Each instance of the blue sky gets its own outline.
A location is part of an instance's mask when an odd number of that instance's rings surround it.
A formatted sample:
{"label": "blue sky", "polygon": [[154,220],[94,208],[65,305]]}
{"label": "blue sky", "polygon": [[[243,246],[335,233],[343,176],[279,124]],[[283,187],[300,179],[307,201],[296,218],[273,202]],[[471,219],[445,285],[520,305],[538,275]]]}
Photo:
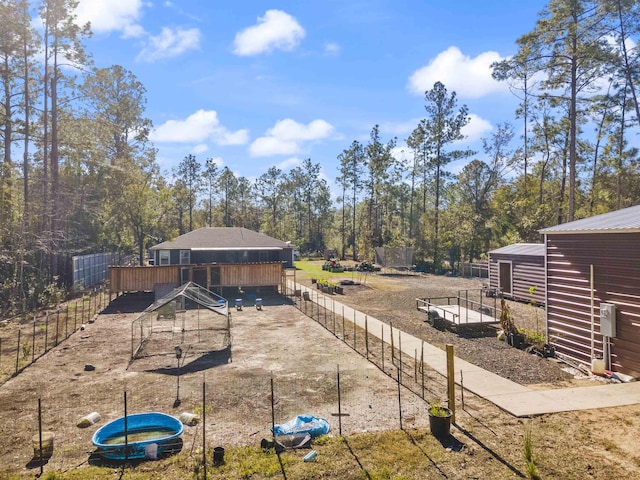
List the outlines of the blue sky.
{"label": "blue sky", "polygon": [[94,35],[86,44],[98,68],[118,64],[132,71],[147,89],[147,115],[155,124],[151,138],[158,151],[157,161],[166,173],[188,154],[194,154],[203,165],[207,158],[215,158],[219,166],[227,166],[237,175],[255,179],[273,165],[287,171],[307,158],[322,165],[322,174],[332,185],[338,173],[336,157],[356,139],[366,144],[372,127],[379,123],[383,140],[398,137],[397,157],[411,157],[403,142],[424,115],[424,93],[438,80],[457,94],[459,105],[467,104],[472,120],[465,131],[469,138],[462,144],[480,151],[480,138],[487,137],[498,124],[509,120],[518,128],[514,115],[517,102],[506,86],[492,80],[489,64],[516,53],[515,39],[534,28],[538,13],[547,3],[540,0],[459,0],[455,2],[420,0],[309,0],[301,1],[79,0],[78,21],[90,21]]}

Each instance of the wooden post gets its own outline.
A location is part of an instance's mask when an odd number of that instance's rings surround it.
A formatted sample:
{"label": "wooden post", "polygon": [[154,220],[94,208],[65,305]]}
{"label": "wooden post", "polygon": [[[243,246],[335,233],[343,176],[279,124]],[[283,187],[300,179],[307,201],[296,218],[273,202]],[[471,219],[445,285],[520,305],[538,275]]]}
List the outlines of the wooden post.
{"label": "wooden post", "polygon": [[452,422],[455,423],[455,398],[454,357],[454,347],[451,343],[446,345],[447,365],[447,382],[448,406],[452,413]]}

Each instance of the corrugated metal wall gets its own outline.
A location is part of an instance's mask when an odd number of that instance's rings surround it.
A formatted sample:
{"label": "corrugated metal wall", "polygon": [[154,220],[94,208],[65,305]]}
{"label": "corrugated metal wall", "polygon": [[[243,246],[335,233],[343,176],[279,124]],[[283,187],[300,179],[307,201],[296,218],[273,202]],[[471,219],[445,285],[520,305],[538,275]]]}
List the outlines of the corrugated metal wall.
{"label": "corrugated metal wall", "polygon": [[[512,291],[511,295],[505,294],[505,298],[509,298],[525,302],[530,302],[534,300],[539,305],[544,305],[545,299],[545,280],[544,257],[523,255],[516,255],[496,253],[492,253],[489,257],[489,287],[495,289],[499,288],[499,262],[511,262],[512,268],[511,272],[512,276]],[[531,287],[536,287],[533,296],[530,292]]]}
{"label": "corrugated metal wall", "polygon": [[603,344],[600,332],[600,303],[612,303],[616,305],[616,321],[617,337],[612,339],[611,354],[612,370],[635,376],[640,376],[640,233],[598,233],[594,234],[548,234],[546,239],[547,257],[547,324],[549,339],[558,353],[584,364],[591,365],[591,335],[592,327],[590,275],[590,265],[594,267],[594,344],[595,356],[603,356]]}

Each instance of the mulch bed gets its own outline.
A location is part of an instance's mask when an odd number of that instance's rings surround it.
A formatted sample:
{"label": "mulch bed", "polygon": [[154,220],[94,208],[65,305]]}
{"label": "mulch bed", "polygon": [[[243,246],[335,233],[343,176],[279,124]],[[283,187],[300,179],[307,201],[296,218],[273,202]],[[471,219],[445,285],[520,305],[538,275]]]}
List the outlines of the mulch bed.
{"label": "mulch bed", "polygon": [[[553,359],[548,359],[510,346],[497,338],[497,329],[489,328],[477,336],[436,329],[426,322],[426,314],[416,309],[416,298],[455,295],[463,289],[476,290],[482,288],[483,280],[441,276],[401,274],[397,275],[369,274],[366,284],[344,285],[344,295],[336,296],[340,301],[416,337],[444,349],[446,344],[454,344],[455,355],[473,364],[523,385],[546,384],[561,387],[574,377],[562,369],[565,365]],[[544,333],[544,310],[519,302],[507,301],[513,319],[518,327]]]}

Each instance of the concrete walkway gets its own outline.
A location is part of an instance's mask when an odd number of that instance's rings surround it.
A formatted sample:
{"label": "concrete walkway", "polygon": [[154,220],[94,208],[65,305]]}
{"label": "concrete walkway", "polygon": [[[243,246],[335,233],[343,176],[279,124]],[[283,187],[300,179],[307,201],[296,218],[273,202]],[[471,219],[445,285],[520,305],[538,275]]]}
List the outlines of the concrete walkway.
{"label": "concrete walkway", "polygon": [[[517,417],[525,417],[551,413],[621,406],[625,405],[640,404],[640,382],[545,390],[533,390],[487,371],[455,356],[454,362],[455,380],[459,386],[461,371],[465,389],[493,403],[503,410]],[[389,325],[337,301],[334,296],[327,296],[314,289],[310,289],[303,285],[297,284],[296,289],[309,292],[311,301],[316,302],[322,307],[355,321],[358,326],[364,329],[366,320],[369,334],[389,342],[392,333]],[[424,363],[446,377],[446,352],[413,336],[393,328],[394,346],[401,345],[403,353],[413,358],[416,351],[420,352],[424,347]],[[293,289],[294,282],[290,282],[289,288]]]}

